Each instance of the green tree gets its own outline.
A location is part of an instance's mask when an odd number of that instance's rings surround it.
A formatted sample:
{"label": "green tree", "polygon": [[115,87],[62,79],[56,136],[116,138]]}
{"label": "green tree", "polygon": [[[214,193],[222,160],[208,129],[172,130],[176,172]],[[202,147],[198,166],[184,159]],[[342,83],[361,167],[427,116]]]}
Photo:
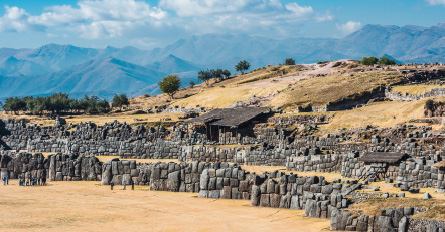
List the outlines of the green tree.
{"label": "green tree", "polygon": [[208,68],[206,71],[202,70],[198,72],[198,78],[197,76],[198,81],[206,83],[207,86],[208,84],[208,82],[211,78],[212,80],[212,75],[210,70]]}
{"label": "green tree", "polygon": [[124,94],[122,94],[118,95],[116,93],[112,100],[112,107],[117,107],[122,108],[124,106],[128,106],[130,104],[128,99],[126,95]]}
{"label": "green tree", "polygon": [[383,65],[395,65],[398,63],[395,60],[390,58],[386,56],[382,56],[380,59],[379,63]]}
{"label": "green tree", "polygon": [[227,78],[231,76],[231,72],[230,71],[226,69],[227,70],[222,71],[222,75],[226,76],[224,77]]}
{"label": "green tree", "polygon": [[13,111],[15,115],[19,111],[26,111],[27,107],[26,109],[27,104],[26,103],[22,98],[14,97],[10,97],[5,100],[4,107],[5,111]]}
{"label": "green tree", "polygon": [[173,100],[173,95],[174,95],[176,91],[178,91],[181,85],[181,81],[178,75],[169,75],[165,77],[157,84],[162,92],[168,94]]}
{"label": "green tree", "polygon": [[221,79],[223,76],[223,70],[218,68],[218,70],[217,68],[214,72],[214,78],[216,78],[220,80],[221,80]]}
{"label": "green tree", "polygon": [[123,106],[127,106],[127,108],[130,104],[129,100],[125,94],[121,94],[120,96],[121,102]]}
{"label": "green tree", "polygon": [[42,115],[45,110],[48,110],[48,99],[45,97],[38,97],[34,98],[28,102],[28,110],[30,110],[32,114],[37,115]]}
{"label": "green tree", "polygon": [[95,110],[100,113],[107,113],[112,110],[111,109],[109,102],[107,100],[103,99],[104,100],[100,100],[96,102],[96,108]]}
{"label": "green tree", "polygon": [[379,63],[379,59],[375,57],[363,57],[361,61],[361,64],[364,65],[374,65],[378,63]]}
{"label": "green tree", "polygon": [[191,87],[192,89],[195,85],[195,82],[191,81],[190,80],[189,84]]}
{"label": "green tree", "polygon": [[285,65],[295,65],[295,60],[291,58],[287,58],[285,61]]}
{"label": "green tree", "polygon": [[250,63],[244,60],[242,61],[241,61],[235,66],[235,70],[238,72],[241,72],[243,75],[250,67]]}
{"label": "green tree", "polygon": [[78,114],[80,110],[81,110],[80,107],[80,101],[77,99],[72,99],[70,102],[70,108],[72,111],[76,111]]}
{"label": "green tree", "polygon": [[48,97],[49,109],[47,109],[53,112],[54,113],[55,112],[60,113],[60,112],[69,110],[70,104],[71,99],[69,98],[68,94],[64,93],[54,93]]}

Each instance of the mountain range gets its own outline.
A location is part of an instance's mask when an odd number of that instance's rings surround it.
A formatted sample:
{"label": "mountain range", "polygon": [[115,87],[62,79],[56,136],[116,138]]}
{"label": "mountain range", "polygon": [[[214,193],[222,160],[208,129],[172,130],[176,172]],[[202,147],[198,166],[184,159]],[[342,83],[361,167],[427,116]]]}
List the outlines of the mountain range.
{"label": "mountain range", "polygon": [[248,60],[253,68],[281,63],[287,58],[294,58],[297,63],[310,63],[327,60],[344,59],[359,59],[364,56],[380,56],[387,55],[403,62],[414,62],[418,63],[433,62],[445,63],[445,22],[431,27],[424,27],[409,25],[405,27],[377,25],[366,25],[361,29],[341,39],[327,39],[293,38],[279,40],[243,35],[219,34],[208,34],[182,39],[163,48],[158,48],[146,51],[131,46],[121,48],[107,47],[103,49],[83,48],[70,45],[49,44],[35,49],[22,49],[0,48],[0,99],[11,96],[46,95],[56,92],[67,92],[73,97],[93,94],[109,99],[116,93],[125,93],[130,96],[160,93],[156,83],[163,77],[170,74],[179,74],[185,87],[192,80],[196,81],[197,71],[207,68],[219,68],[233,70],[236,63],[241,60]]}

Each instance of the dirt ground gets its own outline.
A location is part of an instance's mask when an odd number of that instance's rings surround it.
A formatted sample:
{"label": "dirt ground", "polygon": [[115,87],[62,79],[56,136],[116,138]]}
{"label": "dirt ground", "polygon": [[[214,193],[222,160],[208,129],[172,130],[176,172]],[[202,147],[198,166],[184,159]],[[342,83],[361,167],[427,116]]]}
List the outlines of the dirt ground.
{"label": "dirt ground", "polygon": [[147,187],[137,185],[134,191],[128,190],[124,191],[121,186],[116,186],[114,191],[110,190],[109,186],[100,186],[98,182],[50,182],[48,186],[30,187],[19,187],[17,180],[12,180],[9,186],[0,186],[0,231],[144,231],[299,231],[303,232],[320,231],[329,227],[329,220],[318,219],[303,217],[304,211],[289,210],[272,208],[251,207],[249,201],[237,200],[221,200],[197,198],[197,193],[176,193],[148,191]]}

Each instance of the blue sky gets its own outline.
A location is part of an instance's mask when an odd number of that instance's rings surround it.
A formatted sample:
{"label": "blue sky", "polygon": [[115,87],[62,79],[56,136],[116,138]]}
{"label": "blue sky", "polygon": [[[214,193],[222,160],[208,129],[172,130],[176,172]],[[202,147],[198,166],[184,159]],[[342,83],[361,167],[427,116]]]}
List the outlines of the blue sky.
{"label": "blue sky", "polygon": [[73,0],[1,0],[0,13],[0,47],[33,48],[49,43],[70,44],[87,47],[103,47],[110,46],[121,47],[130,45],[145,49],[164,46],[182,38],[209,33],[236,33],[280,39],[292,37],[325,38],[340,38],[359,29],[366,24],[433,26],[445,21],[445,0],[384,0],[368,1],[346,0],[217,0]]}

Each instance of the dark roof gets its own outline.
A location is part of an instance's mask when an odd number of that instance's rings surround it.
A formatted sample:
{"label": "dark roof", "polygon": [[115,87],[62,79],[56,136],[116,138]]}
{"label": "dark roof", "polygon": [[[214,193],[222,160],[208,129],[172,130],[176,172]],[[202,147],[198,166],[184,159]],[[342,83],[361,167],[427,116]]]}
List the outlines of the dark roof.
{"label": "dark roof", "polygon": [[244,123],[249,121],[253,119],[259,115],[267,111],[270,111],[270,108],[266,107],[239,107],[235,108],[221,108],[215,109],[207,113],[202,115],[197,118],[194,118],[184,123],[193,124],[199,124],[210,123],[210,125],[224,126],[237,127]]}
{"label": "dark roof", "polygon": [[360,161],[365,162],[387,163],[396,163],[410,156],[404,153],[386,152],[366,152],[360,157]]}

